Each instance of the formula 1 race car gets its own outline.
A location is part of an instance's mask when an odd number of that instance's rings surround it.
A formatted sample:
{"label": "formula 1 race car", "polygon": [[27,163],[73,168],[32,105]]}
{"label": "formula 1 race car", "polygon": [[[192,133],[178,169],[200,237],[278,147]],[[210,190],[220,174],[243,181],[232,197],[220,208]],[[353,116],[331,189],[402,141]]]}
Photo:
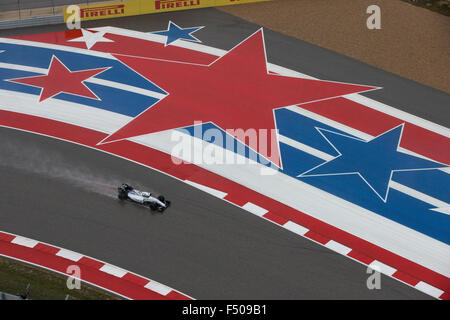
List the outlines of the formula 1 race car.
{"label": "formula 1 race car", "polygon": [[153,197],[151,193],[147,192],[140,191],[127,184],[123,184],[118,187],[118,198],[121,200],[128,200],[147,206],[152,210],[157,210],[155,211],[163,212],[166,208],[170,206],[170,201],[165,200],[164,196]]}

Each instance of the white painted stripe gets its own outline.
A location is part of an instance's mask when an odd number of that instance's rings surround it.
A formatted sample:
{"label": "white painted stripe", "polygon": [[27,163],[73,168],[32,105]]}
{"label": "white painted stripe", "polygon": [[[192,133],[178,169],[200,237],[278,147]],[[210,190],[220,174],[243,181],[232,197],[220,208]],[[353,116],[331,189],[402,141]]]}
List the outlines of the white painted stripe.
{"label": "white painted stripe", "polygon": [[[84,81],[84,82],[97,84],[113,88],[131,92],[138,94],[140,94],[158,99],[163,99],[168,95],[157,92],[121,83],[103,79],[93,77]],[[39,68],[21,65],[6,63],[0,63],[0,68],[24,71],[42,74],[46,75],[48,72],[48,70],[43,68]]]}
{"label": "white painted stripe", "polygon": [[449,204],[445,202],[418,191],[416,190],[391,180],[389,186],[390,187],[396,190],[415,198],[425,202],[434,206],[438,208],[442,208],[449,207]]}
{"label": "white painted stripe", "polygon": [[[91,257],[79,254],[69,250],[63,249],[47,243],[41,242],[37,242],[43,244],[59,249],[59,252],[55,255],[72,260],[76,262],[80,260],[83,256],[94,260],[100,263],[107,264],[103,261],[95,259]],[[47,267],[43,265],[39,265],[23,260],[17,258],[13,256],[6,256],[21,261],[45,268],[46,269],[65,275],[65,273],[60,272]],[[30,239],[19,236],[8,232],[0,231],[1,232],[15,237],[16,238],[20,238],[35,241]],[[83,280],[85,282],[94,286],[96,286],[110,292],[114,292],[106,288],[90,282]],[[171,290],[177,292],[190,299],[194,300],[194,298],[187,295],[178,291],[165,286]],[[138,276],[147,280],[150,281],[156,282],[150,279],[143,277],[131,272],[127,271],[127,273],[134,274],[132,275]],[[108,266],[122,270],[123,269],[110,265]],[[115,292],[117,294],[125,298],[129,298],[127,297]],[[159,284],[163,287],[164,285]]]}
{"label": "white painted stripe", "polygon": [[[426,160],[434,161],[436,162],[440,162],[425,156],[404,148],[399,146],[397,150],[400,152],[410,155],[422,158]],[[441,168],[437,170],[439,170],[447,173],[445,169],[447,168]]]}
{"label": "white painted stripe", "polygon": [[285,228],[290,231],[302,236],[308,232],[310,230],[298,224],[291,221],[287,221],[283,226]]}
{"label": "white painted stripe", "polygon": [[21,93],[0,89],[0,110],[6,110],[41,117],[75,125],[82,127],[109,134],[114,132],[129,122],[133,118],[112,112],[71,102],[55,99],[49,99],[39,103],[37,95]]}
{"label": "white painted stripe", "polygon": [[291,77],[301,78],[306,79],[312,79],[312,80],[317,79],[311,76],[292,70],[286,68],[281,66],[270,63],[267,64],[269,72],[270,71],[276,73],[280,75],[283,75]]}
{"label": "white painted stripe", "polygon": [[[304,109],[298,106],[289,106],[285,108],[300,115],[307,117],[335,128],[348,134],[364,140],[368,141],[374,138],[374,136],[363,132],[348,126],[327,118]],[[427,160],[436,161],[427,157],[412,151],[399,147],[398,150],[407,154],[422,158]],[[438,169],[448,173],[445,168],[441,169]]]}
{"label": "white painted stripe", "polygon": [[99,270],[104,272],[115,276],[121,278],[126,274],[128,273],[127,271],[118,267],[112,265],[106,264],[99,269]]}
{"label": "white painted stripe", "polygon": [[92,83],[123,90],[151,97],[158,99],[162,99],[166,97],[168,95],[157,92],[148,90],[147,90],[137,87],[132,86],[125,84],[107,80],[98,78],[91,78],[87,80],[84,82]]}
{"label": "white painted stripe", "polygon": [[[447,212],[445,208],[449,207],[449,204],[445,202],[430,196],[411,188],[391,180],[389,186],[394,189],[422,201],[431,204],[439,209],[432,209],[443,213]],[[329,161],[335,158],[335,157],[326,153],[311,147],[289,138],[282,135],[279,135],[280,142],[288,144],[292,147],[307,153],[311,155],[326,161]],[[443,208],[442,211],[439,208]]]}
{"label": "white painted stripe", "polygon": [[440,207],[429,209],[436,212],[443,213],[449,215],[450,215],[450,206],[443,206],[445,207]]}
{"label": "white painted stripe", "polygon": [[17,70],[23,71],[36,73],[43,74],[47,74],[48,69],[43,68],[33,67],[30,66],[13,64],[0,62],[0,68],[6,69]]}
{"label": "white painted stripe", "polygon": [[331,240],[325,244],[326,247],[338,253],[343,255],[347,255],[352,249],[333,240]]}
{"label": "white painted stripe", "polygon": [[439,298],[444,292],[444,291],[426,283],[422,281],[421,281],[417,284],[416,284],[415,288],[427,294],[436,298]]}
{"label": "white painted stripe", "polygon": [[447,173],[448,174],[450,174],[450,166],[442,169],[441,170]]}
{"label": "white painted stripe", "polygon": [[285,108],[300,115],[307,117],[335,128],[346,133],[367,141],[373,138],[373,136],[353,128],[340,123],[310,111],[302,108],[298,106],[289,106]]}
{"label": "white painted stripe", "polygon": [[[348,134],[356,137],[363,140],[368,141],[374,138],[374,136],[367,134],[363,132],[322,116],[311,112],[300,107],[296,106],[290,106],[285,108],[300,115],[307,117],[335,128]],[[300,145],[297,145],[300,150],[307,152],[310,150],[312,155],[314,155],[325,160],[332,156],[325,153],[319,155],[318,152],[322,152],[308,146],[310,149],[302,147],[302,150]],[[410,150],[405,149],[401,147],[398,147],[398,151],[414,156],[422,158],[428,160],[433,161],[437,161],[417,153]],[[450,174],[450,167],[445,168],[437,169]],[[291,146],[295,147],[297,141],[293,140]],[[290,138],[284,137],[288,139]]]}
{"label": "white painted stripe", "polygon": [[261,217],[262,216],[269,211],[265,209],[250,202],[247,202],[242,208],[256,215]]}
{"label": "white painted stripe", "polygon": [[[450,246],[444,243],[348,201],[305,183],[299,180],[280,173],[269,175],[261,176],[261,171],[265,166],[258,164],[250,164],[244,161],[240,164],[231,164],[224,166],[212,160],[213,164],[199,163],[198,166],[238,183],[244,186],[322,221],[417,263],[446,276],[450,275]],[[136,142],[161,151],[170,154],[173,147],[180,142],[172,140],[172,131],[166,131],[130,139]],[[203,149],[210,144],[198,139],[203,148],[192,148],[198,142],[192,143],[190,139],[197,139],[186,135],[182,140],[191,145],[186,147],[191,151],[191,159],[201,159]],[[227,156],[228,150],[223,150],[223,156]],[[190,161],[186,154],[182,160]],[[233,153],[231,156],[241,159]],[[215,156],[222,152],[214,152]]]}
{"label": "white painted stripe", "polygon": [[145,288],[156,292],[164,296],[165,296],[172,291],[172,289],[162,284],[152,280],[150,282],[145,285]]}
{"label": "white painted stripe", "polygon": [[227,193],[211,188],[194,182],[189,180],[185,180],[186,183],[199,189],[210,194],[219,198],[224,198],[227,194]]}
{"label": "white painted stripe", "polygon": [[386,275],[390,276],[397,271],[396,269],[379,261],[375,260],[370,264],[367,266],[371,268],[371,269],[382,273]]}
{"label": "white painted stripe", "polygon": [[395,108],[359,94],[351,94],[344,96],[347,99],[358,103],[366,106],[373,109],[390,115],[397,118],[419,126],[426,129],[440,134],[446,137],[450,137],[450,129],[440,125],[424,119],[418,117]]}
{"label": "white painted stripe", "polygon": [[19,236],[18,236],[11,241],[11,242],[15,244],[31,248],[35,247],[39,242],[34,240]]}
{"label": "white painted stripe", "polygon": [[332,160],[335,157],[326,153],[309,146],[297,141],[283,135],[279,135],[279,141],[297,149],[312,155],[323,160],[328,161]]}
{"label": "white painted stripe", "polygon": [[87,49],[83,49],[74,47],[70,47],[62,45],[51,44],[18,39],[0,38],[0,43],[4,43],[20,45],[24,45],[41,48],[51,49],[64,51],[69,52],[79,53],[92,56],[100,57],[113,60],[116,60],[111,54],[97,51],[92,51]]}
{"label": "white painted stripe", "polygon": [[80,254],[69,250],[64,249],[60,249],[56,254],[58,256],[77,262],[84,256]]}

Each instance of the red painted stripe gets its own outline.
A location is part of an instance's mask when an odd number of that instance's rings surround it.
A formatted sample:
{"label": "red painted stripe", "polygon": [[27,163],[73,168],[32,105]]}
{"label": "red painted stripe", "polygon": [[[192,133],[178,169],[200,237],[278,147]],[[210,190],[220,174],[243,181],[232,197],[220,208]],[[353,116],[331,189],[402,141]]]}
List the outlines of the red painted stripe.
{"label": "red painted stripe", "polygon": [[54,255],[60,251],[60,249],[46,244],[40,243],[39,243],[33,248],[35,249],[45,253]]}
{"label": "red painted stripe", "polygon": [[300,107],[335,121],[353,128],[370,135],[376,136],[391,129],[400,124],[405,123],[405,125],[400,146],[404,148],[425,156],[437,161],[450,165],[450,139],[439,134],[381,112],[344,98],[335,98],[330,104],[330,101],[323,101],[301,105]]}
{"label": "red painted stripe", "polygon": [[62,273],[66,273],[67,268],[72,265],[77,265],[81,271],[81,279],[116,293],[132,299],[158,300],[177,299],[187,299],[189,298],[179,293],[174,294],[170,296],[164,296],[148,289],[143,286],[150,280],[147,280],[143,285],[143,278],[134,275],[128,274],[122,278],[119,278],[101,271],[98,269],[105,264],[90,258],[84,257],[76,262],[55,255],[55,247],[40,243],[33,248],[24,247],[10,242],[9,238],[2,234],[0,241],[0,254],[13,258],[21,260]]}
{"label": "red painted stripe", "polygon": [[355,250],[352,250],[349,254],[348,252],[348,256],[361,262],[367,265],[368,265],[374,261],[375,259],[369,257]]}
{"label": "red painted stripe", "polygon": [[149,280],[137,275],[130,273],[126,273],[122,278],[132,282],[138,285],[143,286],[144,286],[149,283]]}
{"label": "red painted stripe", "polygon": [[173,290],[167,294],[166,297],[171,300],[191,300],[191,299],[176,291]]}
{"label": "red painted stripe", "polygon": [[79,263],[94,269],[99,269],[105,265],[104,263],[88,257],[83,256],[78,262]]}
{"label": "red painted stripe", "polygon": [[272,221],[280,225],[284,225],[285,223],[289,221],[288,219],[284,218],[270,212],[267,212],[267,213],[263,215],[263,217]]}
{"label": "red painted stripe", "polygon": [[[248,199],[245,201],[241,201],[241,205],[249,201],[264,208],[273,214],[296,223],[310,230],[323,234],[332,239],[346,246],[364,253],[367,256],[371,257],[370,262],[377,260],[394,267],[395,269],[404,271],[428,283],[440,288],[450,288],[450,279],[444,276],[380,247],[376,246],[371,243],[314,218],[247,188],[241,186],[231,181],[219,176],[208,177],[207,173],[198,172],[195,177],[191,177],[190,180],[200,184],[211,184],[211,180],[214,180],[217,186],[216,188],[228,193],[240,194],[238,199]],[[227,200],[232,197],[226,197]]]}
{"label": "red painted stripe", "polygon": [[[103,36],[115,42],[99,42],[94,45],[91,50],[114,54],[119,54],[143,57],[146,58],[160,59],[207,65],[213,62],[218,57],[201,52],[175,46],[164,46],[164,43],[159,43],[146,40],[108,33]],[[71,30],[73,31],[54,32],[50,33],[27,35],[23,35],[11,37],[13,39],[25,40],[51,44],[61,45],[75,48],[86,49],[86,44],[83,42],[68,42],[68,41],[82,36],[81,30]]]}
{"label": "red painted stripe", "polygon": [[450,300],[450,293],[447,292],[443,293],[440,297],[440,299],[445,300]]}
{"label": "red painted stripe", "polygon": [[[237,193],[233,192],[235,193],[228,193],[227,196],[224,197],[224,199],[233,203],[237,205],[238,206],[242,206],[249,202],[249,198],[244,195],[246,194],[241,194]],[[200,179],[196,178],[199,180],[203,180],[209,178],[207,177]],[[197,176],[202,175],[201,171]]]}
{"label": "red painted stripe", "polygon": [[[175,165],[171,160],[169,155],[147,147],[128,141],[122,141],[114,143],[102,145],[101,149],[159,170],[183,180],[188,180],[211,187],[229,194],[227,199],[238,200],[240,206],[249,201],[268,210],[273,214],[296,223],[316,232],[324,235],[346,246],[363,253],[370,261],[377,260],[391,266],[440,289],[446,291],[450,290],[450,279],[442,275],[355,236],[314,218],[225,178],[191,164]],[[0,125],[32,131],[76,142],[99,149],[94,145],[99,141],[104,138],[104,134],[80,127],[56,122],[52,120],[6,111],[0,111]],[[352,251],[348,256],[354,255],[360,257]]]}
{"label": "red painted stripe", "polygon": [[9,126],[15,128],[52,136],[62,139],[67,140],[89,146],[93,146],[108,135],[106,134],[61,122],[28,115],[0,110],[0,125]]}
{"label": "red painted stripe", "polygon": [[417,285],[420,281],[417,279],[405,273],[400,271],[396,271],[392,276],[404,282],[413,286]]}
{"label": "red painted stripe", "polygon": [[1,254],[18,259],[57,271],[64,273],[70,265],[77,265],[80,267],[82,280],[84,280],[117,293],[128,297],[132,299],[167,299],[167,298],[130,282],[122,280],[119,278],[112,276],[93,268],[56,256],[38,250],[4,242],[0,242],[0,250]]}
{"label": "red painted stripe", "polygon": [[324,245],[330,241],[330,239],[323,236],[315,232],[310,230],[311,231],[306,232],[304,236],[305,236],[311,239]]}
{"label": "red painted stripe", "polygon": [[9,242],[10,242],[16,237],[6,233],[0,232],[0,241]]}
{"label": "red painted stripe", "polygon": [[53,44],[64,45],[68,45],[72,47],[81,48],[86,48],[86,45],[82,42],[66,42],[69,40],[83,36],[81,30],[69,30],[62,32],[54,32],[41,34],[23,35],[12,37],[9,38],[14,39],[32,41]]}

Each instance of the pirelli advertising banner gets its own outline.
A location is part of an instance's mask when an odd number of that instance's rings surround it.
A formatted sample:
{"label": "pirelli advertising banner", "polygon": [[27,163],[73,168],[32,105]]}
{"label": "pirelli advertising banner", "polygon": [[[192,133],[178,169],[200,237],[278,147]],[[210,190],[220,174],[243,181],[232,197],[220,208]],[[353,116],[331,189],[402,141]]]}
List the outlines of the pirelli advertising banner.
{"label": "pirelli advertising banner", "polygon": [[[222,6],[249,3],[271,1],[269,0],[130,0],[128,1],[107,3],[105,4],[96,4],[84,6],[79,6],[80,10],[79,14],[81,21],[102,19],[120,17],[144,14],[164,12],[183,10],[210,7]],[[74,14],[74,10],[66,10],[70,7],[66,7],[64,10],[64,21]]]}

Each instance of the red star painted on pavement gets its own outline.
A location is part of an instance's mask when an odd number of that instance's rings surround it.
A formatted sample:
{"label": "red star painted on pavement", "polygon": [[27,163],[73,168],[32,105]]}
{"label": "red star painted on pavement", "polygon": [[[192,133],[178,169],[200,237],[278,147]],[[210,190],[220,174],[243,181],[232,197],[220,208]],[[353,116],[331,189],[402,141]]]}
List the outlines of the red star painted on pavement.
{"label": "red star painted on pavement", "polygon": [[[268,129],[276,129],[273,110],[277,108],[323,100],[354,93],[377,89],[373,87],[317,80],[304,79],[277,75],[268,73],[263,33],[262,28],[240,44],[209,65],[190,64],[163,60],[117,55],[113,55],[119,60],[168,92],[167,96],[99,143],[101,144],[170,129],[192,126],[194,121],[211,122],[224,130],[231,129]],[[263,139],[267,139],[267,151],[255,150],[279,167],[281,163],[278,142],[275,150],[270,150],[270,133],[266,137],[259,135]],[[247,142],[235,136],[239,140],[248,146]]]}
{"label": "red star painted on pavement", "polygon": [[23,78],[11,79],[9,81],[15,82],[42,88],[39,100],[40,102],[52,97],[62,92],[99,100],[99,98],[82,82],[104,71],[109,68],[103,68],[84,70],[71,72],[57,57],[53,56],[49,67],[47,75],[27,77]]}

